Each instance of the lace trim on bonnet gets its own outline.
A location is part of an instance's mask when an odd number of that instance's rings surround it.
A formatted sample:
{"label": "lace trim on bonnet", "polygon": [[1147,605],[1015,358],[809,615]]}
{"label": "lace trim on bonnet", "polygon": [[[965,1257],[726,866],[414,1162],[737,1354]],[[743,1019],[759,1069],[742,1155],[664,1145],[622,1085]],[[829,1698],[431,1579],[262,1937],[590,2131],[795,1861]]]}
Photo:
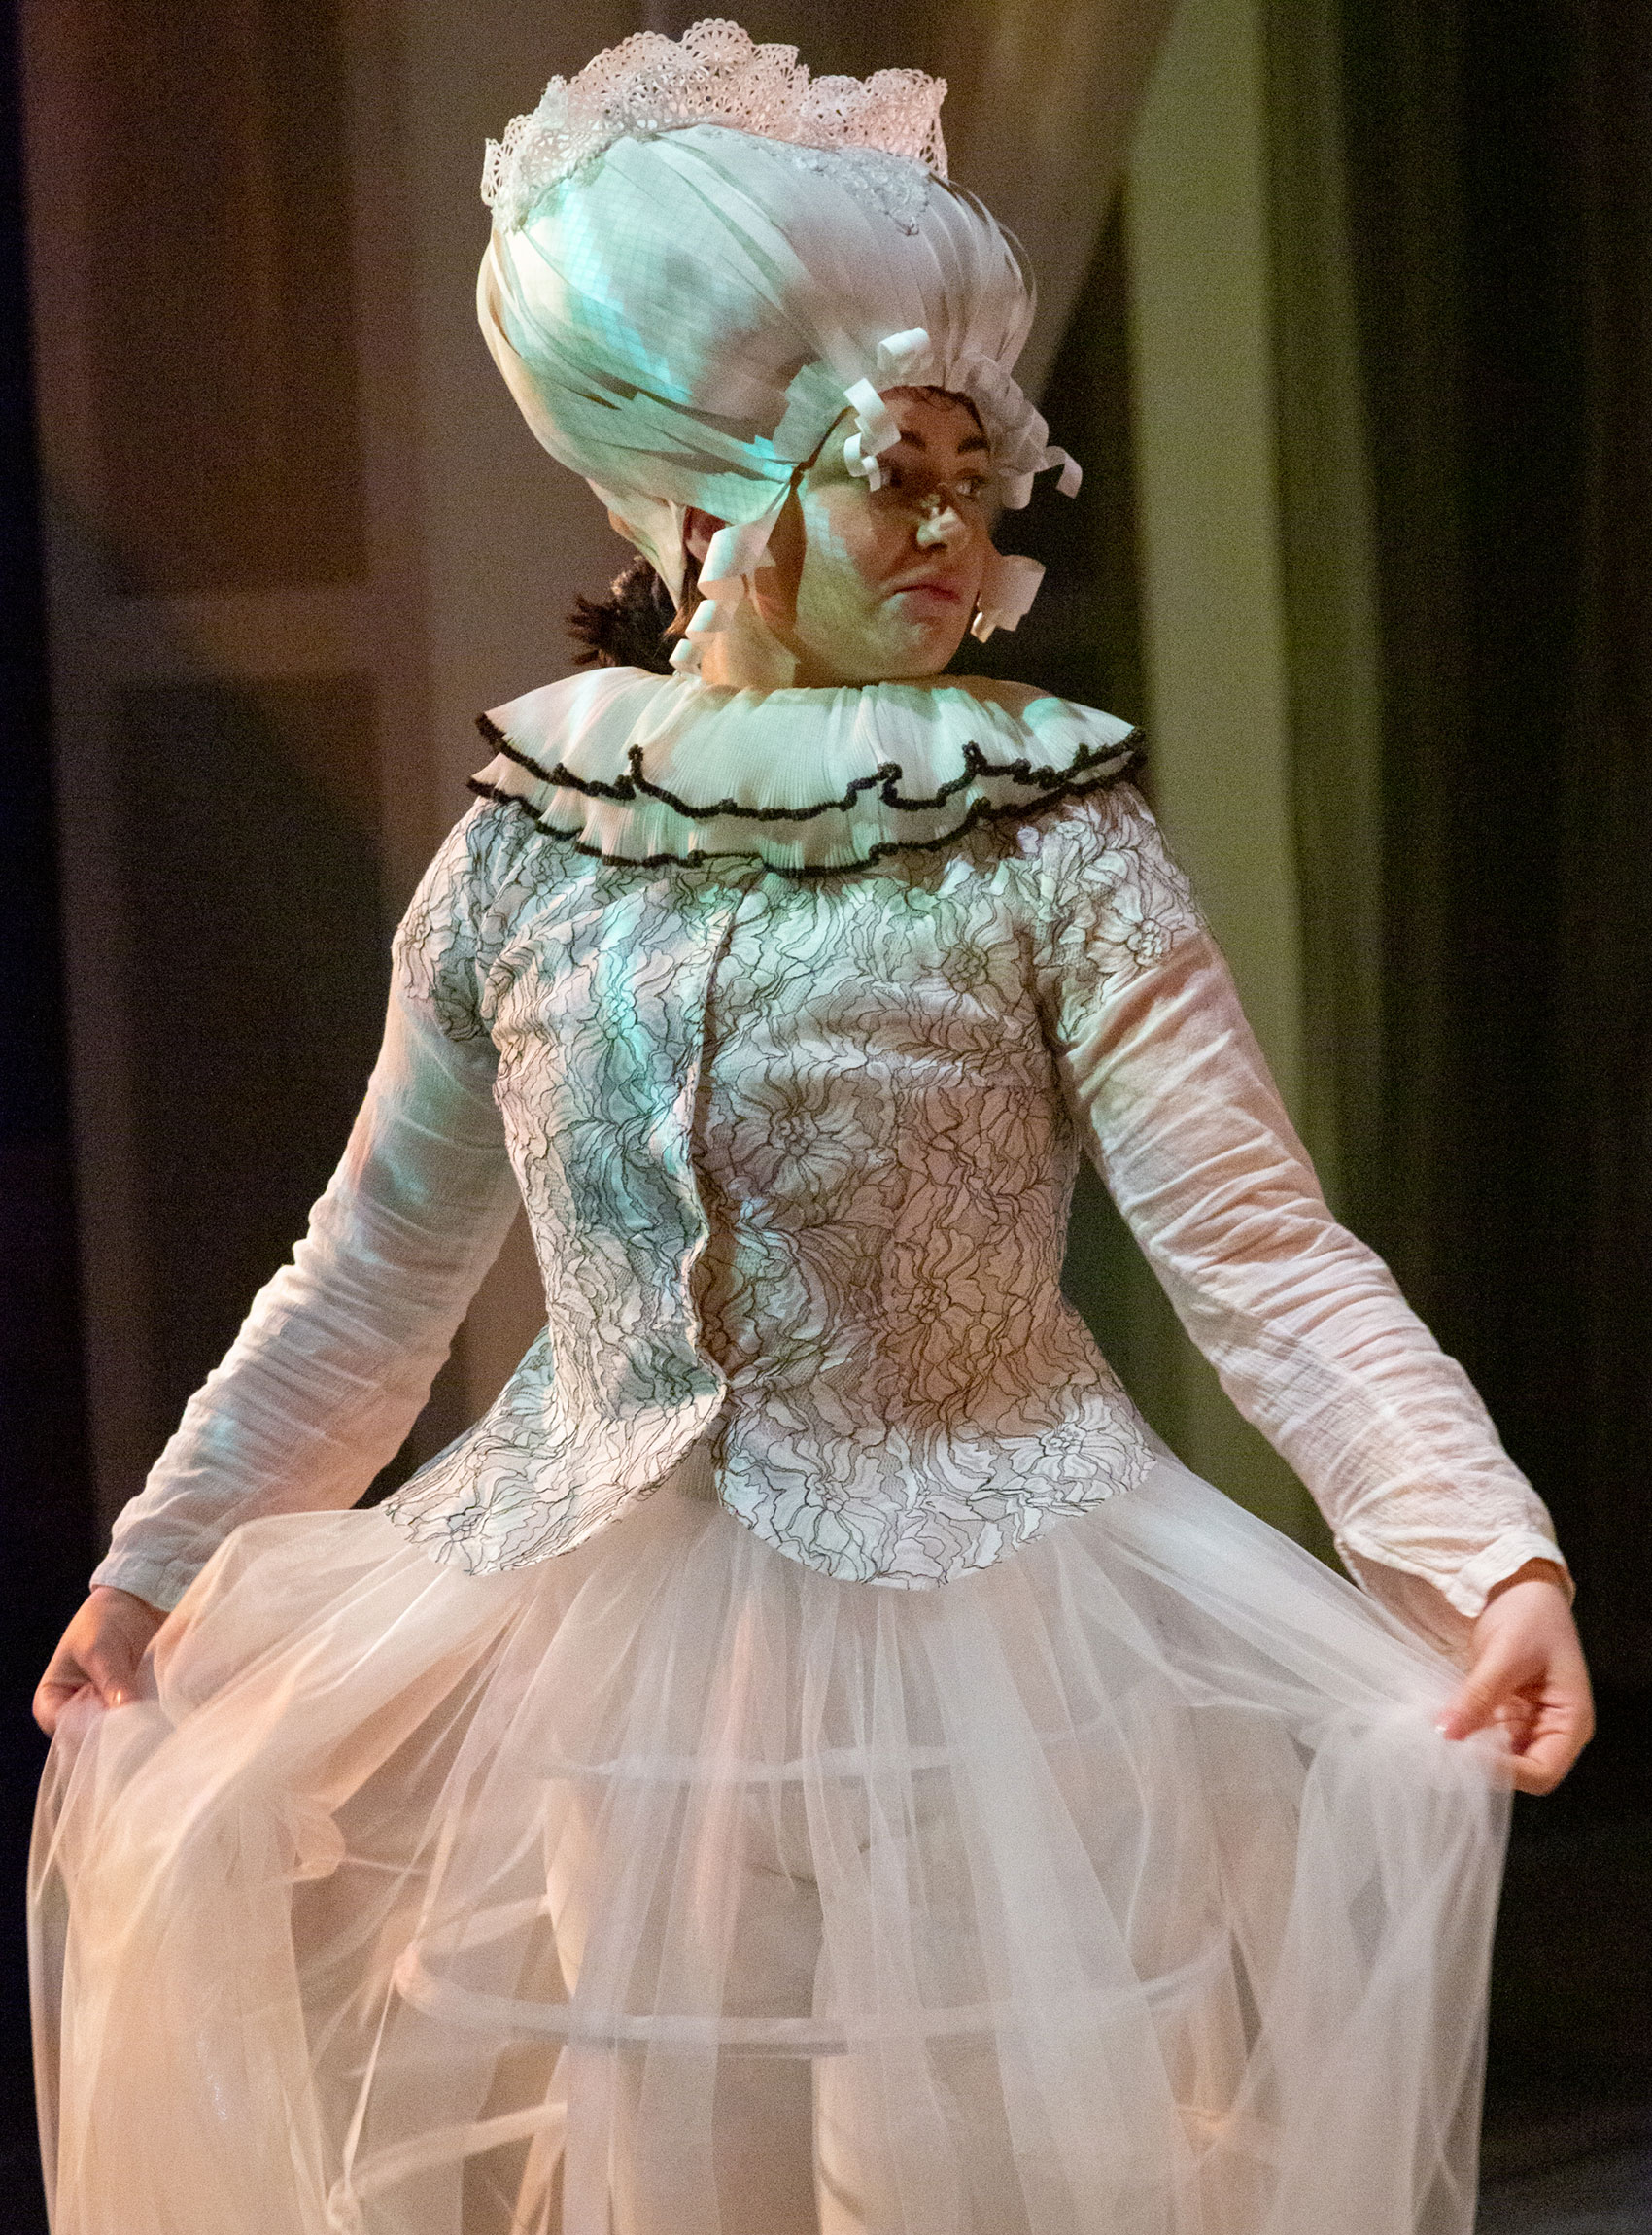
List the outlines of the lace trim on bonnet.
{"label": "lace trim on bonnet", "polygon": [[481,195],[501,224],[513,229],[523,225],[544,193],[624,137],[645,137],[697,124],[719,126],[808,150],[871,151],[918,164],[944,182],[948,174],[940,116],[946,82],[914,70],[885,69],[863,81],[844,76],[813,78],[792,45],[756,45],[744,30],[728,19],[706,19],[690,27],[678,42],[657,32],[638,33],[599,54],[570,81],[554,76],[536,109],[512,120],[501,141],[487,142]]}

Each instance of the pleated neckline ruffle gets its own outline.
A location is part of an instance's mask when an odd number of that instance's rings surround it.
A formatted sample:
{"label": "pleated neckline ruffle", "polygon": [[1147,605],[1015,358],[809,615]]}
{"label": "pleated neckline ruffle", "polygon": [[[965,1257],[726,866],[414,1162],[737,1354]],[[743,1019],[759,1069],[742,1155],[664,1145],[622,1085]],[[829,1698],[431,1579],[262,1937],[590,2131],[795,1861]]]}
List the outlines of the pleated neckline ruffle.
{"label": "pleated neckline ruffle", "polygon": [[539,688],[479,718],[497,756],[470,780],[480,795],[516,804],[547,831],[606,861],[643,866],[744,856],[792,875],[818,875],[863,866],[896,851],[942,845],[987,818],[1018,814],[1118,780],[1139,758],[1140,733],[1117,717],[1021,686],[973,677],[813,689],[734,690],[631,669],[601,669]]}

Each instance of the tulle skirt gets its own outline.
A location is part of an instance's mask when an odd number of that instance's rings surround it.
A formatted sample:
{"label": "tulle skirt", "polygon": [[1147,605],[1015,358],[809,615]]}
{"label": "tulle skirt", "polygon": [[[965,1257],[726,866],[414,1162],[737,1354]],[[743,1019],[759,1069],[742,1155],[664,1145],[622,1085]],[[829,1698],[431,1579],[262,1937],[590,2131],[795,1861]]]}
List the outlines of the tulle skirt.
{"label": "tulle skirt", "polygon": [[1069,1519],[991,1570],[930,1592],[837,1583],[773,1552],[715,1503],[699,1458],[640,1508],[570,1555],[492,1578],[437,1568],[376,1512],[296,1515],[249,1524],[224,1545],[158,1639],[148,1696],[113,1713],[77,1705],[54,1748],[44,1790],[33,1885],[42,2098],[57,2235],[1469,2235],[1486,1975],[1507,1810],[1494,1753],[1432,1727],[1456,1671],[1313,1559],[1166,1459],[1137,1492]]}

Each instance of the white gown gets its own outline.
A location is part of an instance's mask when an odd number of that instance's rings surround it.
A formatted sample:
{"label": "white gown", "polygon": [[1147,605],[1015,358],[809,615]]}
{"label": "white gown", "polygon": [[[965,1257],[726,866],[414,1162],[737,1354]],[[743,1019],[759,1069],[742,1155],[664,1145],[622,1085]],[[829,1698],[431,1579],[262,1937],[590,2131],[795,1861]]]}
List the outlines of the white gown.
{"label": "white gown", "polygon": [[[1187,1473],[1158,1445],[1046,1292],[1069,1124],[1084,1120],[1118,1198],[1238,1393],[1301,1465],[1366,1582],[1460,1630],[1491,1585],[1553,1540],[1455,1369],[1321,1204],[1190,911],[1177,923],[1141,808],[1047,753],[1021,701],[1013,800],[945,779],[958,717],[980,738],[1006,710],[981,692],[938,692],[927,764],[893,789],[955,822],[888,849],[844,809],[851,863],[788,882],[760,845],[801,842],[745,798],[739,906],[718,925],[716,863],[661,864],[661,762],[647,855],[629,855],[610,779],[568,747],[554,785],[518,739],[481,815],[509,836],[482,908],[499,936],[468,980],[488,989],[499,1107],[546,1265],[552,1331],[497,1409],[388,1511],[301,1511],[355,1496],[399,1432],[479,1269],[475,1232],[430,1236],[499,1213],[471,1097],[445,1186],[402,1040],[296,1264],[274,1283],[120,1531],[103,1578],[180,1602],[136,1705],[67,1714],[46,1779],[36,1863],[37,2000],[58,2235],[1469,2235],[1485,1985],[1507,1799],[1491,1742],[1449,1745],[1433,1728],[1457,1670],[1411,1627]],[[645,893],[678,895],[727,978],[699,1019],[702,1071],[674,1083],[695,1245],[687,1369],[561,1365],[576,1323],[545,1229],[585,1264],[626,1187],[549,1187],[552,1098],[512,1045],[509,998],[594,924],[625,924],[634,995],[658,949],[634,938]],[[758,964],[874,884],[935,955],[869,1023],[821,955],[779,1011]],[[850,1103],[856,1139],[894,1094],[900,1139],[814,1163],[790,1196],[752,1102],[780,1081],[832,1148],[835,1083],[900,1047],[896,1075]],[[822,801],[890,762],[864,693]],[[449,1084],[468,1027],[402,941]],[[568,971],[547,1012],[576,1048],[574,983],[614,985],[614,948]],[[1052,1052],[1005,1084],[1021,982]],[[441,877],[484,858],[472,834],[446,849],[409,921],[429,929]],[[735,776],[705,767],[706,806],[678,819],[699,849]],[[1197,1182],[1175,1193],[1190,1113],[1204,1126]],[[943,1042],[967,1025],[974,1067],[946,1084]],[[644,695],[702,710],[716,695],[675,679]],[[666,1118],[632,1134],[675,1170]],[[894,933],[851,957],[862,993]],[[1141,864],[1162,879],[1157,923],[1142,911]],[[410,1155],[424,1225],[391,1183]],[[553,804],[573,794],[594,824],[567,831]],[[1009,946],[972,940],[987,906]],[[754,860],[774,908],[748,911]]]}

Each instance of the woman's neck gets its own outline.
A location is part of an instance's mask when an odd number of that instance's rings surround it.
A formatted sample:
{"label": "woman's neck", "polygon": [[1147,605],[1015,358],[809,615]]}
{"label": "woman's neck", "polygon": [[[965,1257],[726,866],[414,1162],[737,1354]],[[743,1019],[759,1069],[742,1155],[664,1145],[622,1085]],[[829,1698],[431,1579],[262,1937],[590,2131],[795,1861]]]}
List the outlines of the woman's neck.
{"label": "woman's neck", "polygon": [[725,627],[705,639],[700,671],[705,682],[720,688],[768,690],[836,682],[838,677],[817,676],[806,670],[810,666],[767,626],[748,596],[734,609]]}
{"label": "woman's neck", "polygon": [[920,683],[937,679],[934,675],[909,676],[873,675],[844,672],[788,642],[770,626],[749,595],[735,608],[724,628],[705,638],[700,672],[706,684],[733,689],[842,688],[873,683],[900,681]]}

